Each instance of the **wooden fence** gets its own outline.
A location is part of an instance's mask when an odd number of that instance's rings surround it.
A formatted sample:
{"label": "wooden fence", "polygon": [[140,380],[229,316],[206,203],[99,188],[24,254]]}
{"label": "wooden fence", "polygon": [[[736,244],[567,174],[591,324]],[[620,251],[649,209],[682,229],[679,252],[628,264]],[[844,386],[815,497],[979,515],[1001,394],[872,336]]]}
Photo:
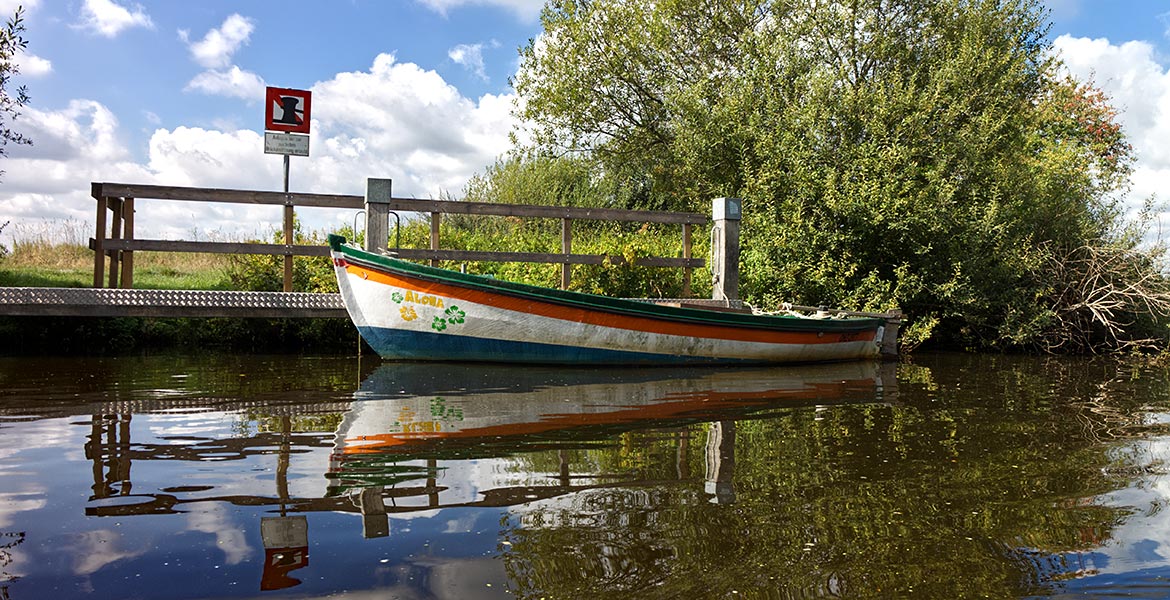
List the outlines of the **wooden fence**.
{"label": "wooden fence", "polygon": [[[94,287],[129,288],[133,288],[133,260],[135,251],[187,252],[278,255],[284,257],[284,291],[292,291],[292,257],[297,256],[328,256],[327,246],[294,245],[293,231],[294,206],[365,210],[366,216],[367,249],[385,249],[388,230],[386,219],[389,212],[405,211],[430,214],[430,249],[395,249],[400,258],[429,260],[434,264],[441,260],[550,263],[562,265],[561,287],[566,289],[571,281],[571,265],[622,261],[622,257],[572,253],[572,221],[589,220],[674,224],[682,226],[681,257],[642,257],[635,260],[636,265],[684,268],[684,297],[690,297],[692,269],[704,267],[706,261],[692,257],[692,227],[709,222],[705,214],[691,213],[484,203],[398,198],[390,194],[389,180],[371,180],[367,197],[360,196],[181,187],[114,183],[92,183],[91,192],[97,203],[96,236],[89,241],[94,253]],[[185,241],[138,239],[134,237],[136,201],[141,199],[193,201],[283,206],[283,244]],[[440,249],[440,219],[443,213],[528,218],[552,218],[561,220],[561,253],[495,252]]]}

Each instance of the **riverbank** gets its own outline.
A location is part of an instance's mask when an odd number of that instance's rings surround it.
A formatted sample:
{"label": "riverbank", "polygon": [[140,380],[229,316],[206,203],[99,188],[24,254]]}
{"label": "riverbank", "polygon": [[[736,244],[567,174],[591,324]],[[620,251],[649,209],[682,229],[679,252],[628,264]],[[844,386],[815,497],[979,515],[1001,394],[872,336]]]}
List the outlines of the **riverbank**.
{"label": "riverbank", "polygon": [[255,353],[292,353],[351,354],[357,351],[358,335],[349,319],[170,318],[119,317],[115,318],[67,317],[0,317],[0,338],[7,341],[0,346],[0,356],[61,355],[119,355],[164,350],[199,351],[212,350]]}
{"label": "riverbank", "polygon": [[[351,354],[357,350],[357,331],[347,319],[180,318],[0,317],[0,338],[7,342],[0,346],[0,355],[114,355],[166,350],[194,351],[211,350],[265,353],[326,353]],[[43,235],[27,235],[15,242],[11,250],[0,259],[0,287],[91,287],[93,277],[93,252],[79,243],[53,241],[61,238],[61,231]],[[139,252],[135,254],[135,288],[143,289],[210,290],[238,290],[240,278],[257,283],[246,261],[235,261],[228,255]]]}

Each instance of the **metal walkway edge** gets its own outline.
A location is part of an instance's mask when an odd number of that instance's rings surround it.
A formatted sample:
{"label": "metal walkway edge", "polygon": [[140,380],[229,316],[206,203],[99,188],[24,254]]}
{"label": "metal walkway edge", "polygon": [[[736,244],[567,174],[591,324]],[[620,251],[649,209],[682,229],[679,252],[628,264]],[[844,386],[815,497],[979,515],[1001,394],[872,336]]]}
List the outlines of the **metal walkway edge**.
{"label": "metal walkway edge", "polygon": [[105,317],[244,317],[267,318],[348,318],[339,293],[320,293],[126,289],[94,288],[56,288],[0,287],[0,316],[82,316]]}

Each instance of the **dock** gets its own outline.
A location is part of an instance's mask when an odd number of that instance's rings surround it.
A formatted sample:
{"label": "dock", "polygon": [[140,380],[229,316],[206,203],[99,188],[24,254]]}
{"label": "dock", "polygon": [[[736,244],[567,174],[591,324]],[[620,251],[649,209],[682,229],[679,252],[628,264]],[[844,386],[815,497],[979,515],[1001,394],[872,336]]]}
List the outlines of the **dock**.
{"label": "dock", "polygon": [[66,288],[0,287],[0,316],[145,317],[242,317],[265,318],[349,318],[339,293],[329,293],[181,290],[127,289],[123,288]]}

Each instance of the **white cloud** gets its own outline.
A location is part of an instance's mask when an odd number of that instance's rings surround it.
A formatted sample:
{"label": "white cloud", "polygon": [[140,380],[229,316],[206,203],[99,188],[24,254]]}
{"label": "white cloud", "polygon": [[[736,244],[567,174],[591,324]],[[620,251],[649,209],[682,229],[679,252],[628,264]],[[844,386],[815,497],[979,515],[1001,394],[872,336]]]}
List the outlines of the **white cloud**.
{"label": "white cloud", "polygon": [[47,503],[46,499],[47,495],[44,490],[18,492],[0,492],[0,528],[7,531],[15,524],[21,522],[28,515],[21,514],[43,509]]}
{"label": "white cloud", "polygon": [[154,25],[151,19],[140,5],[134,5],[133,11],[111,0],[84,0],[81,10],[81,21],[77,26],[106,37],[112,38],[125,29],[133,27],[141,27],[153,29]]}
{"label": "white cloud", "polygon": [[[250,36],[254,29],[254,21],[238,14],[231,14],[219,28],[209,30],[202,40],[188,44],[188,49],[196,62],[207,69],[222,69],[232,64],[232,56],[243,45],[248,43]],[[188,42],[188,35],[186,31],[180,31],[179,35],[184,42]]]}
{"label": "white cloud", "polygon": [[[436,73],[382,54],[367,71],[341,73],[314,85],[311,156],[291,158],[290,186],[294,191],[362,195],[367,177],[393,178],[395,196],[436,197],[443,191],[460,192],[468,180],[510,148],[512,95],[486,95],[477,99],[466,98]],[[282,157],[264,154],[261,134],[225,124],[220,129],[186,126],[155,129],[144,159],[136,160],[121,138],[118,121],[108,107],[91,100],[74,100],[64,109],[53,111],[27,110],[20,120],[35,146],[10,147],[10,157],[0,164],[6,172],[0,186],[0,223],[11,219],[15,225],[45,219],[94,223],[95,202],[89,195],[91,181],[266,190],[282,189]],[[194,230],[240,236],[266,235],[280,227],[281,207],[175,202],[142,199],[137,202],[136,236],[153,239],[190,239]],[[310,230],[353,223],[354,211],[297,208],[298,215]]]}
{"label": "white cloud", "polygon": [[1138,160],[1132,180],[1133,186],[1130,196],[1130,204],[1135,206],[1148,197],[1159,194],[1159,200],[1168,200],[1164,193],[1170,186],[1170,149],[1165,142],[1170,136],[1170,71],[1160,63],[1157,52],[1151,44],[1143,41],[1130,41],[1118,45],[1103,39],[1075,38],[1064,34],[1055,40],[1054,47],[1060,54],[1067,69],[1081,81],[1091,81],[1111,97],[1113,106],[1120,110],[1119,119],[1134,147]]}
{"label": "white cloud", "polygon": [[[478,44],[460,44],[455,46],[448,50],[448,57],[454,62],[463,66],[474,74],[483,81],[488,81],[488,76],[486,75],[482,51],[485,44],[476,43]],[[494,40],[489,45],[494,48],[499,46],[498,42]]]}
{"label": "white cloud", "polygon": [[241,524],[232,521],[225,508],[219,503],[202,510],[190,512],[186,515],[187,527],[188,531],[195,531],[214,535],[216,539],[215,548],[224,553],[224,563],[228,565],[237,565],[250,558],[255,551],[248,542]]}
{"label": "white cloud", "polygon": [[232,63],[233,56],[240,47],[247,44],[254,29],[254,21],[238,14],[233,14],[226,18],[220,27],[211,30],[199,41],[190,43],[187,31],[179,30],[179,36],[187,45],[193,59],[207,70],[194,77],[185,87],[185,91],[197,91],[205,94],[239,98],[254,103],[263,98],[266,83],[259,75],[242,69]]}
{"label": "white cloud", "polygon": [[420,3],[443,15],[447,14],[451,9],[473,5],[502,7],[509,10],[516,14],[519,18],[527,22],[535,21],[539,16],[545,0],[415,0]]}
{"label": "white cloud", "polygon": [[378,56],[369,72],[338,74],[334,79],[314,86],[314,127],[318,125],[332,137],[361,141],[364,145],[359,160],[366,160],[371,173],[355,175],[363,182],[366,176],[393,176],[397,190],[401,181],[405,188],[435,195],[440,190],[459,190],[471,174],[485,166],[509,148],[507,134],[512,124],[510,96],[484,95],[477,103],[463,97],[434,71],[425,71],[412,63],[398,63],[393,55],[383,54]]}
{"label": "white cloud", "polygon": [[255,74],[241,69],[233,65],[227,70],[209,70],[199,74],[190,81],[184,89],[188,91],[197,91],[207,94],[241,98],[250,102],[257,102],[264,97],[266,84],[262,78]]}
{"label": "white cloud", "polygon": [[463,66],[474,73],[482,80],[487,81],[487,76],[485,72],[482,54],[482,44],[477,44],[471,45],[465,44],[461,44],[451,48],[448,52],[448,57],[454,62]]}
{"label": "white cloud", "polygon": [[39,77],[49,74],[52,70],[52,66],[51,61],[28,53],[21,53],[16,55],[14,61],[19,72],[22,76],[31,77]]}
{"label": "white cloud", "polygon": [[73,559],[73,574],[78,575],[92,575],[106,566],[120,560],[140,556],[145,553],[144,549],[127,550],[123,548],[124,540],[119,532],[108,529],[80,532],[72,536],[67,548]]}

